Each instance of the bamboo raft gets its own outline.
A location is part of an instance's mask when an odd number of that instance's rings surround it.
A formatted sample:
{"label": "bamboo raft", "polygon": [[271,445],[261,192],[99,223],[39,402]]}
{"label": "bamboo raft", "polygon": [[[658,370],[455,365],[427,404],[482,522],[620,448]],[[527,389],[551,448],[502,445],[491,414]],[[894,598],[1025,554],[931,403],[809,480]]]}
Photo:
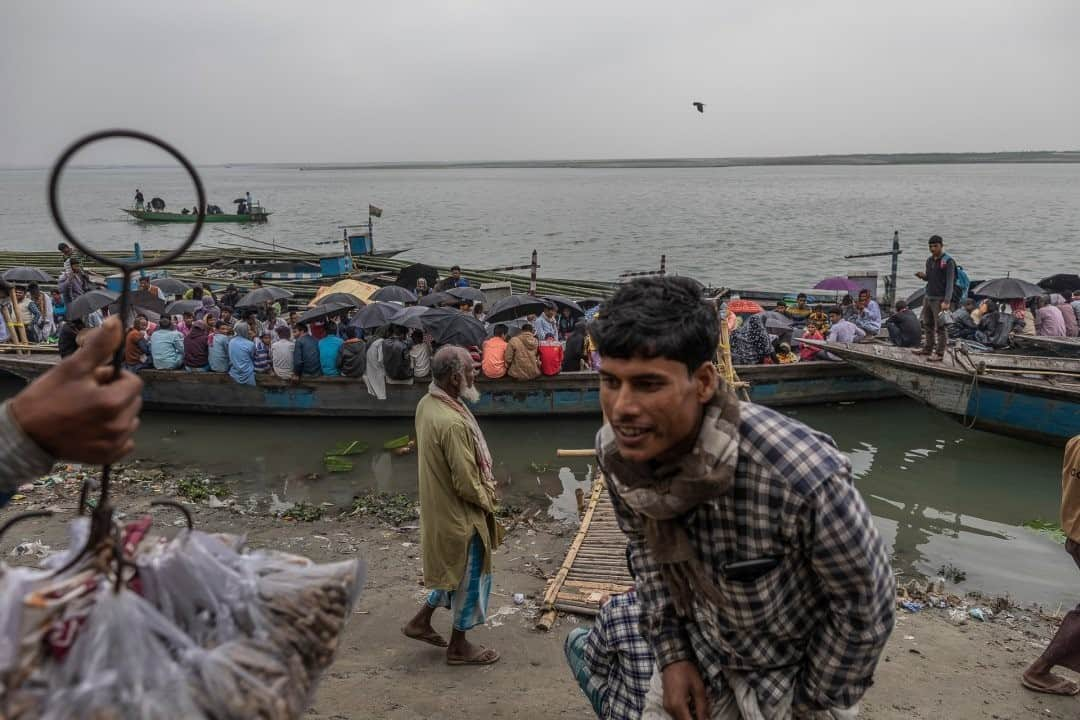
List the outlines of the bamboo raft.
{"label": "bamboo raft", "polygon": [[559,611],[592,617],[599,613],[601,602],[605,596],[624,593],[634,587],[627,565],[626,552],[627,540],[617,524],[614,510],[602,475],[595,480],[581,524],[562,565],[547,587],[537,623],[539,629],[550,630]]}

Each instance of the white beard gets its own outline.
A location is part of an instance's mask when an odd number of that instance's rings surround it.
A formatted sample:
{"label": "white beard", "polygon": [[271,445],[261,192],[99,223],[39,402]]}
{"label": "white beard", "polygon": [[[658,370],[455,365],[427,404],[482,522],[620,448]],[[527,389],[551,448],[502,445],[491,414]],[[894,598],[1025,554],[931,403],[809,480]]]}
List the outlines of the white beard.
{"label": "white beard", "polygon": [[460,389],[459,398],[470,405],[475,405],[480,401],[481,397],[480,392],[475,385],[474,385]]}

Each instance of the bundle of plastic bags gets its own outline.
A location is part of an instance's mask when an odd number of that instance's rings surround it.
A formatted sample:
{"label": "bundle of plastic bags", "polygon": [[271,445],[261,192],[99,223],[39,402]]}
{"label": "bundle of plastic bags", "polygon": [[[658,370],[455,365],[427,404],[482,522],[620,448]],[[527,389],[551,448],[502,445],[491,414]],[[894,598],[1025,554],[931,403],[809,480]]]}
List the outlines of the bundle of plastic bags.
{"label": "bundle of plastic bags", "polygon": [[[244,552],[241,538],[190,530],[171,540],[141,536],[126,549],[129,559],[119,569],[107,562],[107,553],[99,553],[58,576],[53,574],[69,557],[55,558],[50,569],[0,567],[0,720],[91,718],[95,720],[197,718],[220,720],[263,718],[274,720],[299,717],[309,705],[322,672],[329,666],[364,580],[364,566],[357,560],[317,565],[304,557],[271,551]],[[85,532],[75,527],[71,535],[85,537]]]}

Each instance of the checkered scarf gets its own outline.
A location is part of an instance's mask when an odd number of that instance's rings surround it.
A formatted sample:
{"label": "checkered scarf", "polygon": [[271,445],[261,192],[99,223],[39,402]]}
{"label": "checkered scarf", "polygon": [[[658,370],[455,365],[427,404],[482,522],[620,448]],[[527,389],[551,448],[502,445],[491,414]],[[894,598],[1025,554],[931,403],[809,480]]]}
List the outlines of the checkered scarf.
{"label": "checkered scarf", "polygon": [[680,518],[700,505],[720,497],[731,490],[738,461],[739,429],[739,403],[734,393],[722,386],[706,406],[696,443],[690,452],[679,458],[655,467],[623,461],[616,446],[614,432],[608,423],[600,432],[600,461],[620,498],[633,510],[643,516],[648,552],[660,566],[666,584],[671,590],[676,609],[684,616],[690,616],[695,593],[716,600],[718,592],[706,575]]}

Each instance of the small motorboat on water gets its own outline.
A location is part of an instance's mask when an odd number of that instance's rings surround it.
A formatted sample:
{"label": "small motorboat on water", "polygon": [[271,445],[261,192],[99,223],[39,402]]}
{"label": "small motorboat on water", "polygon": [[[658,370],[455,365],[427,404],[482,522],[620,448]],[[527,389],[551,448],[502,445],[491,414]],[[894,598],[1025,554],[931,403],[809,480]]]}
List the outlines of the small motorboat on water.
{"label": "small motorboat on water", "polygon": [[[204,223],[259,223],[266,222],[272,213],[258,202],[251,201],[249,194],[243,198],[238,198],[233,202],[237,207],[235,213],[225,213],[220,206],[208,204],[204,218]],[[180,212],[165,212],[165,201],[158,197],[152,198],[143,208],[140,195],[136,197],[138,201],[135,208],[123,208],[122,210],[139,221],[161,223],[194,223],[198,217],[197,209],[194,205],[190,210],[186,207]]]}
{"label": "small motorboat on water", "polygon": [[964,347],[951,348],[941,362],[932,362],[908,349],[873,343],[834,343],[803,339],[803,343],[824,349],[853,366],[888,383],[904,394],[952,416],[970,427],[1055,445],[1064,445],[1071,437],[1080,434],[1080,359],[1024,356],[988,353],[970,353]]}

